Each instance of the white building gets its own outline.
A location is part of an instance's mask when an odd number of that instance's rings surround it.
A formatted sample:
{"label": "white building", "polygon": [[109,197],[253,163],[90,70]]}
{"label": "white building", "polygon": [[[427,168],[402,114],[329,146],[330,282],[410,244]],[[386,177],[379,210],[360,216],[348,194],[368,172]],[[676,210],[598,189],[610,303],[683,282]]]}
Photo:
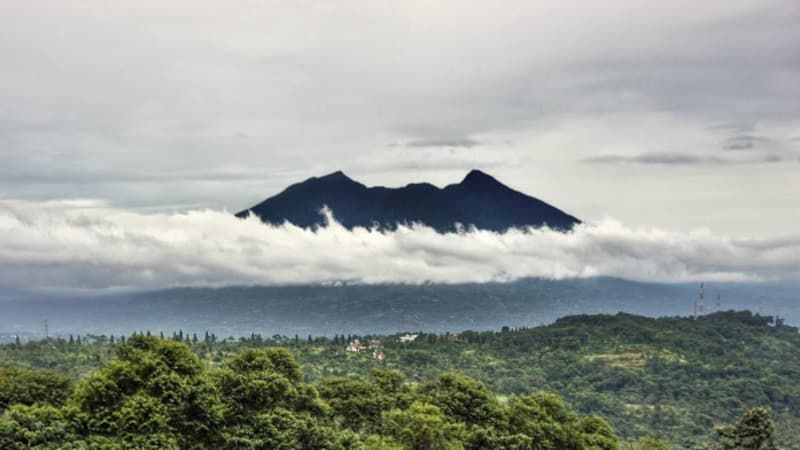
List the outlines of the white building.
{"label": "white building", "polygon": [[400,342],[404,343],[411,342],[415,341],[417,339],[418,335],[419,334],[406,334],[399,337]]}

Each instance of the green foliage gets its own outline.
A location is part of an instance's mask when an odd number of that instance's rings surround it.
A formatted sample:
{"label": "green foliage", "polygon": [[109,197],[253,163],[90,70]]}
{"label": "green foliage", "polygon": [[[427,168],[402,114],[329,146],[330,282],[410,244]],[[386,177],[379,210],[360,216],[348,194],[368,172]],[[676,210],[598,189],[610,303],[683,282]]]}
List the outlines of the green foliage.
{"label": "green foliage", "polygon": [[34,448],[50,448],[49,443],[60,442],[72,436],[71,432],[73,428],[64,411],[52,406],[34,406],[14,405],[6,411],[0,423],[0,448],[11,450]]}
{"label": "green foliage", "polygon": [[668,450],[667,446],[659,440],[649,436],[644,436],[630,446],[623,447],[624,449],[637,450]]}
{"label": "green foliage", "polygon": [[270,348],[266,349],[247,349],[229,359],[213,376],[225,406],[225,426],[222,431],[223,441],[222,448],[243,449],[349,448],[348,439],[354,439],[345,433],[338,433],[324,422],[330,408],[322,402],[314,387],[301,383],[302,373],[293,354],[284,349]]}
{"label": "green foliage", "polygon": [[[567,450],[584,448],[584,442],[576,416],[567,409],[563,401],[554,394],[539,393],[510,399],[509,403],[510,415],[510,425],[513,432],[531,437],[537,450],[555,448]],[[590,435],[595,434],[590,428]]]}
{"label": "green foliage", "polygon": [[450,422],[441,409],[436,406],[417,401],[412,403],[407,410],[394,409],[383,414],[382,419],[384,432],[393,438],[405,448],[411,450],[449,450],[462,449],[464,445],[460,442],[460,438],[464,433],[464,423]]}
{"label": "green foliage", "polygon": [[455,418],[459,421],[471,425],[481,424],[491,426],[495,426],[504,420],[500,406],[493,393],[487,389],[485,385],[460,374],[452,373],[444,373],[436,380],[420,385],[419,392],[426,401],[441,408],[447,416]]}
{"label": "green foliage", "polygon": [[186,344],[136,335],[117,349],[117,358],[84,378],[61,407],[48,405],[13,405],[0,418],[0,449],[168,449],[273,450],[308,449],[332,450],[389,448],[419,450],[504,449],[616,449],[617,439],[605,421],[596,417],[577,418],[557,395],[543,394],[511,399],[506,407],[480,382],[452,372],[417,386],[409,385],[398,371],[374,370],[362,380],[331,378],[312,384],[302,382],[301,369],[292,353],[282,348],[244,349],[216,368],[207,368]]}
{"label": "green foliage", "polygon": [[583,443],[586,448],[594,450],[615,450],[619,449],[619,445],[613,429],[605,420],[598,416],[588,416],[580,420],[578,427],[583,439]]}
{"label": "green foliage", "polygon": [[[397,343],[397,336],[383,337],[386,361],[376,361],[367,354],[348,354],[344,352],[344,342],[294,346],[310,380],[332,375],[360,380],[375,367],[399,369],[411,382],[430,383],[444,372],[456,372],[482,382],[493,392],[506,396],[531,394],[541,390],[557,393],[581,414],[602,416],[627,442],[635,442],[641,437],[654,436],[672,448],[692,448],[715,437],[714,425],[732,421],[749,408],[764,406],[776,412],[776,443],[785,448],[800,449],[796,436],[800,434],[800,352],[800,336],[796,328],[771,324],[771,319],[746,312],[722,312],[698,318],[668,318],[654,319],[628,315],[567,317],[547,326],[503,332],[462,332],[458,337],[422,334],[412,343]],[[428,398],[427,401],[443,408],[447,406]]]}
{"label": "green foliage", "polygon": [[355,431],[371,430],[375,428],[379,419],[383,403],[380,390],[373,384],[362,381],[352,380],[341,378],[330,378],[322,381],[318,386],[321,397],[331,406],[332,413],[339,421],[342,426]]}
{"label": "green foliage", "polygon": [[[119,347],[116,359],[100,370],[91,374],[79,384],[68,404],[76,409],[77,426],[91,435],[110,437],[123,437],[126,442],[135,442],[142,448],[149,446],[153,448],[192,448],[194,442],[214,439],[222,423],[223,406],[217,394],[217,389],[208,378],[198,357],[181,343],[138,336],[128,340],[127,344]],[[141,441],[145,435],[150,437]]]}
{"label": "green foliage", "polygon": [[717,431],[722,441],[714,447],[723,450],[777,450],[774,435],[774,426],[769,413],[765,408],[754,408],[744,413],[737,421],[735,425],[718,428]]}
{"label": "green foliage", "polygon": [[[0,376],[0,396],[16,395],[8,403],[56,405],[78,441],[125,446],[129,440],[116,438],[127,427],[117,412],[125,406],[128,415],[154,413],[154,422],[141,422],[152,431],[162,429],[180,446],[193,442],[216,442],[217,448],[260,448],[261,430],[278,430],[293,442],[316,442],[316,448],[343,446],[374,448],[409,445],[385,428],[384,418],[389,411],[409,413],[412,403],[436,407],[458,431],[458,442],[466,448],[542,448],[542,441],[560,448],[615,448],[613,434],[623,437],[622,450],[694,449],[708,442],[736,439],[715,433],[715,424],[731,423],[751,408],[765,407],[774,414],[773,442],[780,448],[800,450],[800,354],[800,336],[796,328],[772,323],[770,319],[745,312],[723,312],[694,319],[682,318],[653,319],[628,315],[567,317],[547,326],[501,332],[464,332],[459,335],[421,334],[414,342],[400,343],[397,335],[380,337],[386,360],[373,359],[372,352],[348,353],[344,349],[350,338],[367,342],[377,336],[345,336],[305,339],[252,336],[234,341],[210,338],[187,344],[135,337],[123,346],[97,337],[72,344],[54,339],[0,347],[0,367],[29,374],[22,378]],[[73,394],[70,387],[34,389],[2,387],[41,375],[39,369],[81,380]],[[609,439],[607,429],[592,416],[598,416],[615,431]],[[166,424],[156,420],[162,412],[168,418]],[[15,406],[6,415],[22,413]],[[27,395],[27,391],[54,396]]]}
{"label": "green foliage", "polygon": [[72,390],[72,384],[69,376],[53,371],[34,371],[19,367],[9,366],[0,366],[0,412],[8,405],[16,404],[29,405],[37,404],[62,405]]}

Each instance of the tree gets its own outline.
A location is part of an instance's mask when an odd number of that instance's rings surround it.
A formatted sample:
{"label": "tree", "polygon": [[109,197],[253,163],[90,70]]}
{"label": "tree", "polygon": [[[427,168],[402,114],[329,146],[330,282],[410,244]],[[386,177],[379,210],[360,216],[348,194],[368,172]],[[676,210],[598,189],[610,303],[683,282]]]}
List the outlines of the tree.
{"label": "tree", "polygon": [[774,436],[774,425],[770,417],[769,411],[765,408],[754,408],[747,411],[739,418],[734,426],[728,426],[716,429],[721,439],[720,448],[724,450],[776,450],[777,448]]}
{"label": "tree", "polygon": [[[191,347],[182,342],[152,338],[139,333],[114,348],[117,357],[84,378],[73,391],[65,391],[60,400],[39,399],[25,400],[33,406],[13,405],[0,415],[0,449],[99,449],[120,450],[137,449],[244,450],[277,449],[340,450],[353,449],[484,450],[617,450],[618,443],[613,429],[601,418],[594,416],[578,418],[557,395],[543,393],[512,398],[503,403],[483,384],[461,374],[447,373],[434,380],[423,381],[415,374],[409,383],[398,370],[374,369],[365,378],[328,378],[314,384],[303,382],[303,373],[292,352],[284,348],[250,348],[251,342],[224,342],[216,350],[206,345]],[[62,348],[70,354],[83,357],[109,351],[109,347],[91,337],[84,348]],[[22,382],[30,377],[13,375],[13,394],[37,392]],[[238,347],[238,352],[223,362],[222,353]],[[211,358],[220,365],[203,362],[194,351]],[[368,358],[345,358],[370,363]],[[297,351],[309,350],[301,342]],[[24,347],[37,349],[35,341]],[[434,364],[438,355],[429,352]],[[436,345],[447,352],[448,345]],[[53,346],[47,342],[49,355]]]}
{"label": "tree", "polygon": [[419,393],[424,400],[441,408],[447,416],[468,424],[481,424],[490,426],[502,420],[502,411],[493,393],[481,383],[466,376],[454,373],[444,373],[436,381],[423,384],[419,389]]}
{"label": "tree", "polygon": [[593,415],[582,418],[579,423],[578,428],[582,435],[585,448],[591,450],[619,450],[618,442],[613,429],[605,420],[598,416]]}
{"label": "tree", "polygon": [[512,397],[509,402],[510,431],[531,437],[534,443],[533,450],[556,448],[563,450],[584,449],[584,438],[581,428],[591,433],[594,429],[603,429],[604,427],[594,420],[580,427],[576,416],[568,410],[562,399],[555,394],[545,393],[539,393],[518,397]]}
{"label": "tree", "polygon": [[68,422],[61,410],[52,406],[33,406],[15,405],[8,409],[0,421],[0,448],[7,450],[19,450],[35,448],[44,448],[57,442],[63,442],[71,439],[70,433],[67,431],[70,427]]}
{"label": "tree", "polygon": [[12,366],[0,366],[0,412],[7,406],[18,404],[26,405],[43,404],[58,406],[65,402],[72,390],[72,381],[65,375],[57,372],[46,370],[33,370]]}
{"label": "tree", "polygon": [[667,446],[658,440],[650,436],[646,436],[639,439],[633,446],[633,450],[668,450]]}
{"label": "tree", "polygon": [[411,404],[407,410],[395,409],[385,413],[382,415],[383,431],[410,450],[449,450],[464,449],[459,439],[464,432],[464,425],[449,422],[441,409],[434,405],[417,401]]}
{"label": "tree", "polygon": [[79,384],[69,405],[76,409],[76,418],[80,428],[86,430],[89,434],[109,437],[122,436],[128,441],[137,442],[144,448],[173,448],[172,442],[180,448],[192,448],[194,442],[213,442],[218,433],[222,418],[222,407],[215,388],[204,373],[204,369],[198,358],[183,344],[172,341],[165,341],[140,335],[131,338],[117,349],[117,358],[102,369],[90,375]]}
{"label": "tree", "polygon": [[351,380],[343,378],[328,378],[317,385],[321,398],[331,407],[331,415],[344,426],[356,432],[360,432],[364,430],[376,430],[380,423],[380,417],[386,403],[385,399],[381,394],[380,389],[374,384],[358,380]]}

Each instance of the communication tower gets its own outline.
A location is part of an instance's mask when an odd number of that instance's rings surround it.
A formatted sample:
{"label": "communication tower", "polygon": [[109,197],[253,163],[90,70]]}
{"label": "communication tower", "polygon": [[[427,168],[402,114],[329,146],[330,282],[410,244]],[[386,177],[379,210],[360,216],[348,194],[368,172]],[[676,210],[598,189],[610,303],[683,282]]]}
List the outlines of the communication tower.
{"label": "communication tower", "polygon": [[705,283],[701,282],[699,297],[698,303],[697,307],[699,315],[705,315],[704,294],[704,284]]}

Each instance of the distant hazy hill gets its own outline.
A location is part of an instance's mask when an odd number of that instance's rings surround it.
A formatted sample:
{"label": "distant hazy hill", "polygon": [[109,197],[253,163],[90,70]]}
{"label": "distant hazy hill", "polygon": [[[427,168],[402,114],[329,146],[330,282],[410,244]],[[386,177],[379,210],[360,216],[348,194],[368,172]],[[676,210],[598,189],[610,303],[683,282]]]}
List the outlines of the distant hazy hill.
{"label": "distant hazy hill", "polygon": [[410,184],[402,188],[368,187],[351,179],[340,171],[319,178],[315,177],[289,187],[280,193],[236,215],[242,218],[251,212],[270,223],[282,223],[288,221],[298,226],[307,227],[323,224],[324,220],[319,212],[325,205],[333,211],[337,220],[348,228],[359,226],[370,227],[377,224],[383,228],[395,228],[398,223],[421,222],[441,232],[454,230],[456,222],[466,226],[473,225],[479,229],[502,231],[512,227],[543,226],[565,230],[580,222],[580,220],[542,201],[509,188],[489,175],[474,169],[459,183],[440,188],[428,183]]}
{"label": "distant hazy hill", "polygon": [[[14,340],[15,335],[43,335],[44,320],[48,319],[49,330],[52,335],[75,333],[109,334],[129,333],[133,330],[213,332],[221,336],[242,336],[255,332],[270,336],[274,334],[299,335],[368,334],[420,330],[436,332],[495,329],[505,326],[516,327],[548,323],[566,315],[626,312],[650,316],[689,315],[698,294],[698,287],[695,283],[671,285],[634,282],[610,278],[553,280],[527,279],[507,283],[406,285],[296,286],[201,288],[179,288],[160,291],[88,297],[82,296],[62,298],[47,294],[22,298],[5,298],[0,291],[0,343]],[[778,314],[793,325],[800,324],[797,302],[800,297],[800,284],[744,283],[715,284],[706,287],[721,294],[723,309],[750,309],[768,315]]]}

